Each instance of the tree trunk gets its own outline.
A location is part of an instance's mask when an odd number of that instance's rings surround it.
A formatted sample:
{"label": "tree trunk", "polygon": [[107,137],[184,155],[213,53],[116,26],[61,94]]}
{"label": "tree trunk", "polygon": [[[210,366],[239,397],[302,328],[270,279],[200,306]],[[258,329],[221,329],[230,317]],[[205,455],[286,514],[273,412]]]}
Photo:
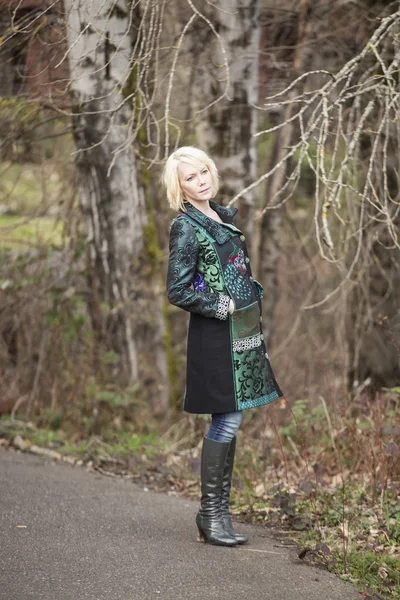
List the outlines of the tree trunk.
{"label": "tree trunk", "polygon": [[[263,301],[264,322],[263,331],[268,348],[271,342],[273,317],[278,295],[278,285],[277,276],[280,253],[280,228],[282,217],[282,207],[274,210],[268,210],[263,214],[258,234],[256,257],[254,268],[256,274],[266,290]],[[291,71],[291,80],[295,79],[304,71],[306,59],[306,43],[311,31],[312,24],[311,20],[312,0],[301,0],[299,7],[296,48]],[[287,123],[276,135],[270,164],[267,171],[271,169],[283,159],[292,140],[294,131],[293,123],[288,122],[293,113],[294,105],[289,103],[285,107],[282,121]],[[285,182],[288,164],[286,160],[268,180],[266,192],[266,205],[277,206],[282,199],[279,193]],[[299,86],[295,86],[288,93],[288,99],[295,97],[299,92]]]}
{"label": "tree trunk", "polygon": [[350,390],[359,385],[365,385],[374,391],[384,388],[400,386],[400,323],[399,319],[400,275],[400,250],[392,247],[387,229],[382,228],[380,233],[374,232],[374,239],[378,238],[379,242],[374,241],[371,234],[370,254],[359,278],[359,284],[350,295],[347,325],[347,340],[349,348],[349,364],[348,381]]}
{"label": "tree trunk", "polygon": [[122,0],[94,0],[76,5],[75,0],[65,0],[68,26],[69,57],[73,113],[74,137],[78,149],[76,163],[79,179],[80,203],[89,246],[91,290],[91,314],[95,330],[103,338],[110,333],[131,381],[136,381],[141,374],[140,351],[152,350],[152,357],[144,367],[154,371],[161,371],[160,378],[163,385],[157,388],[161,403],[165,408],[168,391],[163,343],[162,319],[149,317],[149,307],[160,313],[159,300],[151,293],[151,277],[144,281],[148,224],[148,216],[143,188],[140,184],[141,178],[131,144],[127,143],[128,124],[132,121],[134,102],[127,102],[122,92],[134,66],[131,59],[132,45],[130,15],[126,5]]}
{"label": "tree trunk", "polygon": [[[260,28],[259,21],[259,0],[226,0],[222,9],[211,3],[202,6],[202,11],[210,20],[219,34],[226,51],[226,56],[221,49],[221,43],[205,21],[199,18],[195,23],[196,35],[192,37],[191,51],[195,59],[192,88],[193,105],[195,120],[195,131],[199,146],[210,154],[217,164],[221,178],[219,198],[224,204],[257,178],[257,149],[254,134],[257,130],[257,112],[254,107],[258,102],[258,75]],[[251,240],[253,231],[254,215],[256,208],[255,194],[251,191],[239,200],[239,224]],[[227,92],[228,96],[201,113],[195,113],[215,101],[225,90],[227,73],[224,64],[226,60],[229,64],[230,80]]]}
{"label": "tree trunk", "polygon": [[[379,213],[372,221],[373,208],[369,208],[365,221],[363,259],[359,261],[357,276],[357,285],[348,295],[347,332],[347,340],[349,351],[348,383],[350,389],[360,385],[365,385],[374,392],[384,387],[388,388],[400,386],[400,248],[393,244],[387,225]],[[390,131],[390,141],[387,149],[388,161],[384,168],[380,167],[387,179],[387,194],[386,203],[397,239],[400,229],[400,219],[398,215],[398,208],[400,199],[398,146],[400,141],[394,126]],[[372,141],[365,136],[362,146],[362,158],[368,163],[372,148]],[[378,187],[384,176],[379,175],[377,183],[379,198],[385,198],[385,189]],[[363,169],[360,161],[359,170]]]}

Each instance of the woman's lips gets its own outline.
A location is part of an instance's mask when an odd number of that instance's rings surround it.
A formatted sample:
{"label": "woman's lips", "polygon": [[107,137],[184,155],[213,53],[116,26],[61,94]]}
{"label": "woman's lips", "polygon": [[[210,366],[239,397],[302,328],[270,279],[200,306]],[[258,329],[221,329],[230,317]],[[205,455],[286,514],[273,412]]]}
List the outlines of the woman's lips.
{"label": "woman's lips", "polygon": [[209,191],[210,189],[211,188],[207,188],[207,189],[200,191],[201,194]]}

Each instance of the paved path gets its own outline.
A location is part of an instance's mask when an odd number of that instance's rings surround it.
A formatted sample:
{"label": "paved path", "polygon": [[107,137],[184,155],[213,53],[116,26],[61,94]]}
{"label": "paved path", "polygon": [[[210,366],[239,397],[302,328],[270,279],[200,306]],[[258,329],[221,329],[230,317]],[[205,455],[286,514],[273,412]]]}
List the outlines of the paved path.
{"label": "paved path", "polygon": [[281,547],[262,527],[238,526],[251,537],[248,546],[229,548],[214,547],[196,542],[195,515],[198,504],[184,499],[148,492],[126,480],[112,479],[74,467],[0,447],[0,600],[9,600],[254,600],[360,600],[360,595],[350,586],[331,574],[303,565],[289,549]]}

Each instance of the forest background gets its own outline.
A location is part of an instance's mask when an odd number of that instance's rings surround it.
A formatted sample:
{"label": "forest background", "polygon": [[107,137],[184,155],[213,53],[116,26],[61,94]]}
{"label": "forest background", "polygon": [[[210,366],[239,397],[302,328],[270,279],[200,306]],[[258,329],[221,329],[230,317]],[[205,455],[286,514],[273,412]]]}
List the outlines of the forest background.
{"label": "forest background", "polygon": [[274,371],[287,399],[279,404],[247,412],[239,437],[235,505],[236,516],[299,532],[303,559],[315,559],[360,585],[368,597],[397,598],[400,594],[400,381],[399,110],[400,2],[363,0],[255,0],[137,0],[0,0],[0,434],[5,444],[79,462],[102,471],[143,480],[148,487],[198,496],[199,454],[206,419],[182,414],[187,315],[167,302],[165,291],[169,223],[172,219],[160,181],[163,162],[173,149],[186,143],[200,146],[214,158],[222,178],[218,202],[238,207],[238,224],[252,241],[251,254],[256,277],[264,285],[263,323]]}

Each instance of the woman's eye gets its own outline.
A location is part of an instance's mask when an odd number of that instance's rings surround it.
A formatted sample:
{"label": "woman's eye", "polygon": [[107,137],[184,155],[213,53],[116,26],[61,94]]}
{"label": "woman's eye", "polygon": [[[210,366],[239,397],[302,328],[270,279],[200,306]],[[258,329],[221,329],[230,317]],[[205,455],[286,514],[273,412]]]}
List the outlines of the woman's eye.
{"label": "woman's eye", "polygon": [[202,174],[206,174],[208,171],[208,169],[204,169],[202,172]]}

